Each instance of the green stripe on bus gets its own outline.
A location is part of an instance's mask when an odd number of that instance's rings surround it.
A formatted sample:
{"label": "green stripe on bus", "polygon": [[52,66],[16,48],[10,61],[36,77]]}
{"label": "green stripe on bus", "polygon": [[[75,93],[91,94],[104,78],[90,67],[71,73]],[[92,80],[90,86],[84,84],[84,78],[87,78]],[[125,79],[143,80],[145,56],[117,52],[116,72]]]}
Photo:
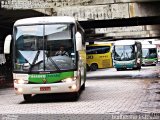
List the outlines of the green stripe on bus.
{"label": "green stripe on bus", "polygon": [[74,72],[72,71],[70,72],[64,72],[60,73],[48,74],[30,74],[29,77],[29,82],[36,83],[42,83],[43,85],[44,82],[48,83],[52,83],[60,81],[66,78],[73,77],[74,77]]}
{"label": "green stripe on bus", "polygon": [[147,59],[147,58],[142,60],[147,61],[157,61],[159,59],[157,58],[149,58]]}

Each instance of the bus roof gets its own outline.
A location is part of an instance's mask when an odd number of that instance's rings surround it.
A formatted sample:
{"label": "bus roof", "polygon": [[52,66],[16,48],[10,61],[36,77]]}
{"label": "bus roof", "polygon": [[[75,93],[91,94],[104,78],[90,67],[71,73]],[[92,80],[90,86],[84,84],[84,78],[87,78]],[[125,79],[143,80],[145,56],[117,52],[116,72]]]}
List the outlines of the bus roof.
{"label": "bus roof", "polygon": [[76,21],[73,17],[65,16],[47,16],[43,17],[36,17],[26,18],[18,20],[14,23],[14,26],[21,25],[26,25],[35,24],[50,23],[76,23]]}
{"label": "bus roof", "polygon": [[150,44],[142,44],[142,48],[156,48],[156,45]]}
{"label": "bus roof", "polygon": [[137,42],[134,40],[118,40],[120,41],[116,41],[115,40],[114,45],[133,45]]}
{"label": "bus roof", "polygon": [[104,44],[97,43],[99,44],[90,44],[86,46],[112,46],[112,44],[108,43],[104,43],[106,44],[102,43]]}

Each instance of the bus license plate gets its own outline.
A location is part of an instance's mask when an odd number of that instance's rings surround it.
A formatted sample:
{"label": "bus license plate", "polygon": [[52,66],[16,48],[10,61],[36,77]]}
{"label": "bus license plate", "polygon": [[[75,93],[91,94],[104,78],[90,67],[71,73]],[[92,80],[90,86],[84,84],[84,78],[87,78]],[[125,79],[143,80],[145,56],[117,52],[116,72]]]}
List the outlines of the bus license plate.
{"label": "bus license plate", "polygon": [[51,91],[51,87],[40,87],[40,91]]}

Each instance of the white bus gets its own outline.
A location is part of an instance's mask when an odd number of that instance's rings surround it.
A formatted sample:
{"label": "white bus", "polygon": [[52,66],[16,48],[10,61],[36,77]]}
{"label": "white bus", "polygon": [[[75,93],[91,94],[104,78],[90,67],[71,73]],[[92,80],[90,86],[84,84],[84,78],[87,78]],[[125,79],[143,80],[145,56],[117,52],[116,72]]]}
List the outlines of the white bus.
{"label": "white bus", "polygon": [[[18,94],[23,94],[23,96],[26,101],[31,101],[32,95],[36,94],[57,93],[68,93],[72,95],[73,99],[77,99],[79,95],[81,89],[85,90],[86,72],[86,57],[84,35],[84,31],[77,21],[74,18],[65,16],[51,16],[49,17],[37,17],[29,18],[18,20],[14,23],[13,30],[13,35],[8,35],[5,40],[4,49],[4,54],[10,53],[10,43],[13,50],[13,75],[15,92]],[[65,51],[68,55],[56,55],[56,53],[62,46]]]}
{"label": "white bus", "polygon": [[140,42],[133,40],[119,40],[121,41],[117,41],[114,43],[113,52],[113,63],[114,67],[118,70],[116,71],[123,70],[128,68],[135,69],[141,69],[142,61],[142,46]]}

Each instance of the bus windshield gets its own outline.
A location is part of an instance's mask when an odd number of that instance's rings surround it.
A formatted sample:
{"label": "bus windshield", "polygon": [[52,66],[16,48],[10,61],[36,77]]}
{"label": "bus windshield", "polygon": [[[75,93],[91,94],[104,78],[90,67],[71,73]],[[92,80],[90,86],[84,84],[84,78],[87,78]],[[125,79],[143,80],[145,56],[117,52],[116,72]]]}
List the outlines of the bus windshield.
{"label": "bus windshield", "polygon": [[114,56],[114,60],[121,61],[126,61],[135,59],[135,52],[134,45],[118,45],[114,47],[114,52],[115,50]]}
{"label": "bus windshield", "polygon": [[143,58],[157,58],[157,53],[156,48],[145,48],[142,50],[143,54]]}
{"label": "bus windshield", "polygon": [[[75,60],[76,62],[75,49],[75,44],[73,40],[73,25],[69,24],[47,24],[45,25],[34,25],[18,26],[14,28],[15,36],[14,35],[15,41],[14,48],[14,70],[17,71],[31,72],[32,71],[49,71],[68,70],[75,69],[76,65]],[[57,54],[58,51],[62,51],[60,52],[64,54]]]}

